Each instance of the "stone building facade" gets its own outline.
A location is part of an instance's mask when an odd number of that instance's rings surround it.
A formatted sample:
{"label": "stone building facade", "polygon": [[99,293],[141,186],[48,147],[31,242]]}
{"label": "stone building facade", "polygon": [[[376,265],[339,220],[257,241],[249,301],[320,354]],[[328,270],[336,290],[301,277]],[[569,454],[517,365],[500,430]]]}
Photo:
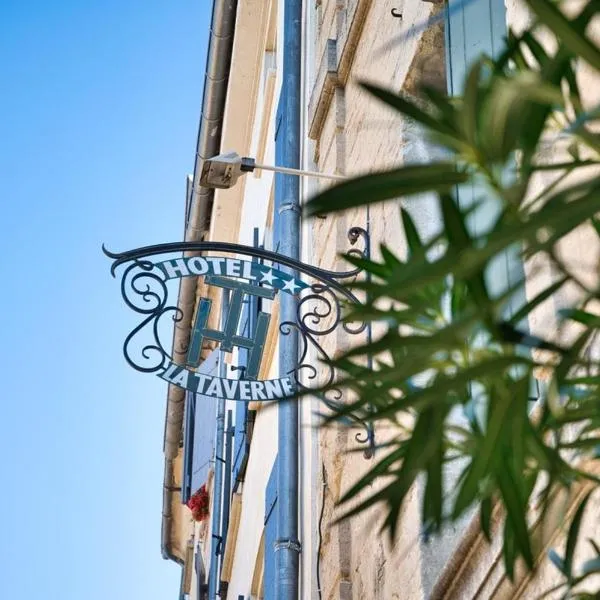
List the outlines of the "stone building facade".
{"label": "stone building facade", "polygon": [[[324,173],[352,175],[408,163],[428,162],[438,151],[426,145],[418,129],[374,99],[359,84],[364,80],[392,90],[414,92],[422,81],[450,91],[460,77],[461,62],[483,51],[495,51],[501,42],[493,33],[500,27],[522,28],[531,18],[522,0],[474,0],[460,16],[463,30],[456,29],[443,0],[308,0],[304,1],[302,154],[303,168]],[[377,506],[347,521],[335,524],[336,504],[344,490],[373,464],[373,457],[349,450],[361,447],[352,428],[315,428],[317,400],[305,400],[301,406],[301,480],[300,485],[301,599],[409,600],[414,599],[533,598],[559,581],[558,572],[544,559],[534,575],[519,569],[512,584],[503,571],[499,534],[488,545],[479,529],[477,515],[467,517],[436,538],[425,540],[420,529],[421,486],[415,485],[402,512],[399,534],[393,545],[379,533],[380,511]],[[239,0],[220,151],[232,150],[266,164],[276,163],[277,110],[281,85],[283,0]],[[254,400],[248,407],[252,425],[243,432],[250,444],[242,474],[229,499],[231,514],[229,528],[220,552],[222,598],[274,598],[268,563],[273,552],[268,531],[269,483],[277,452],[277,406]],[[433,235],[440,222],[434,203],[426,198],[411,198],[303,223],[302,261],[328,269],[344,269],[339,253],[348,249],[347,229],[356,225],[369,232],[375,257],[381,243],[401,254],[406,250],[398,212],[401,202],[411,213],[422,235]],[[274,179],[271,173],[258,170],[242,179],[237,187],[215,192],[208,239],[252,244],[257,231],[260,244],[272,244]],[[164,496],[173,514],[169,543],[173,555],[183,561],[182,593],[198,598],[197,563],[211,564],[211,533],[207,523],[195,524],[174,490]],[[586,491],[575,488],[571,497],[557,497],[553,508],[556,518],[539,525],[533,506],[531,517],[539,551],[565,543],[559,525]],[[274,300],[261,378],[277,377],[277,304]],[[589,247],[598,241],[586,230],[577,230],[565,242],[565,250],[575,256],[590,256]],[[589,537],[600,537],[600,494],[596,494],[586,515],[583,527]],[[555,328],[555,307],[545,306],[529,323],[533,331],[547,333]],[[579,70],[590,107],[600,101],[600,80],[586,68]],[[528,276],[528,296],[553,274],[538,264],[524,266]],[[344,332],[328,336],[323,348],[333,357],[353,342]],[[327,183],[303,177],[300,192],[306,200]],[[375,430],[377,443],[395,434],[393,430]],[[226,358],[229,370],[241,359],[236,352]],[[180,455],[174,470],[173,490],[179,483]],[[497,534],[503,516],[496,510],[493,528]],[[234,401],[226,407],[234,413],[241,409]],[[598,265],[575,265],[587,272]],[[198,297],[209,293],[199,286]]]}

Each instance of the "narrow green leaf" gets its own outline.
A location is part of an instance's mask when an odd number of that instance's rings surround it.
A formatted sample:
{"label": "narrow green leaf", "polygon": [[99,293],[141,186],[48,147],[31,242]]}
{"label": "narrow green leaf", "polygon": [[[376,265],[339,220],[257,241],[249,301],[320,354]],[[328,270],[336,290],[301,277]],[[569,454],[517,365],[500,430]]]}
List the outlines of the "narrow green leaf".
{"label": "narrow green leaf", "polygon": [[558,38],[560,44],[566,46],[574,55],[582,58],[595,68],[600,71],[600,51],[590,39],[573,26],[573,22],[566,18],[556,5],[548,0],[526,0],[527,3],[542,22],[553,31]]}
{"label": "narrow green leaf", "polygon": [[550,58],[544,48],[535,37],[532,31],[525,30],[522,34],[521,41],[529,50],[538,63],[540,67],[544,67],[550,62]]}
{"label": "narrow green leaf", "polygon": [[480,506],[480,523],[482,531],[487,541],[491,543],[491,524],[492,506],[492,502],[491,497],[488,496],[481,501]]}
{"label": "narrow green leaf", "polygon": [[559,312],[560,315],[571,320],[578,322],[588,327],[595,329],[600,328],[600,316],[580,309],[570,308],[568,309],[561,309]]}
{"label": "narrow green leaf", "polygon": [[380,244],[380,250],[381,254],[386,266],[391,270],[402,268],[403,264],[398,258],[385,244]]}
{"label": "narrow green leaf", "polygon": [[591,544],[595,551],[598,556],[600,557],[600,547],[593,539],[589,538],[588,539],[589,543]]}
{"label": "narrow green leaf", "polygon": [[533,165],[531,167],[531,171],[550,171],[580,168],[585,167],[592,166],[596,166],[600,165],[600,161],[588,160],[576,160],[568,162]]}
{"label": "narrow green leaf", "polygon": [[[595,449],[596,447],[600,448],[600,438],[592,437],[594,438],[588,438],[580,439],[570,442],[561,443],[559,448],[568,449]],[[600,409],[598,410],[599,414],[600,414]]]}
{"label": "narrow green leaf", "polygon": [[499,451],[501,447],[499,442],[502,436],[510,426],[508,418],[512,411],[517,413],[519,401],[516,394],[507,397],[506,394],[499,394],[496,388],[490,389],[489,412],[485,434],[481,439],[473,459],[457,495],[453,509],[453,517],[456,518],[461,515],[468,506],[476,499],[481,480],[494,470],[496,465],[502,458]]}
{"label": "narrow green leaf", "polygon": [[405,96],[400,96],[382,88],[368,83],[360,83],[363,88],[382,101],[398,111],[402,114],[420,123],[431,130],[447,136],[455,137],[456,133],[451,127],[432,116],[422,109],[415,103],[410,100]]}
{"label": "narrow green leaf", "polygon": [[[457,258],[464,252],[466,248],[473,248],[473,241],[468,231],[464,216],[453,198],[449,195],[445,194],[440,196],[442,213],[443,219],[449,242],[452,248],[456,254]],[[474,270],[465,279],[465,283],[475,303],[483,313],[484,319],[489,310],[491,304],[484,277],[484,264],[482,264],[480,269]]]}
{"label": "narrow green leaf", "polygon": [[[522,160],[523,177],[528,177],[530,173],[529,166],[536,153],[539,140],[544,131],[548,118],[551,114],[552,110],[551,106],[535,107],[531,106],[526,112],[525,126],[522,133],[522,142],[524,153]],[[541,73],[542,80],[553,85],[559,85],[571,67],[572,55],[566,46],[560,45],[555,57],[550,60],[542,66]],[[591,1],[588,5],[572,23],[573,28],[576,33],[583,33],[590,18],[589,11]],[[546,0],[540,1],[547,5]]]}
{"label": "narrow green leaf", "polygon": [[442,525],[443,515],[443,474],[444,452],[444,420],[447,414],[447,407],[437,405],[420,417],[429,422],[429,434],[435,445],[431,452],[427,467],[427,479],[423,499],[423,522],[429,522],[434,532],[439,531]]}
{"label": "narrow green leaf", "polygon": [[565,569],[565,574],[570,578],[574,577],[572,572],[575,550],[579,535],[579,531],[586,506],[593,491],[589,491],[579,505],[571,523],[568,534],[564,561]]}
{"label": "narrow green leaf", "polygon": [[450,162],[440,162],[423,165],[408,165],[393,170],[366,175],[351,179],[328,189],[311,200],[305,206],[305,215],[310,216],[321,215],[395,198],[425,193],[451,190],[455,186],[468,180],[468,174],[458,170],[455,164]]}
{"label": "narrow green leaf", "polygon": [[508,323],[513,325],[517,325],[531,314],[536,307],[537,307],[552,296],[568,281],[568,277],[564,277],[548,287],[541,292],[534,298],[514,313],[509,320]]}
{"label": "narrow green leaf", "polygon": [[504,565],[508,578],[512,583],[514,576],[514,565],[518,555],[514,531],[508,518],[505,519],[503,534],[503,553]]}
{"label": "narrow green leaf", "polygon": [[519,552],[523,557],[528,567],[533,570],[534,561],[526,519],[527,509],[526,503],[519,493],[522,483],[522,478],[515,477],[510,468],[503,466],[496,470],[496,480],[503,499],[507,514],[507,521],[510,522],[515,538],[515,545]]}
{"label": "narrow green leaf", "polygon": [[421,89],[423,94],[433,105],[439,112],[441,118],[439,120],[446,124],[451,131],[456,131],[457,111],[454,103],[448,96],[447,94],[434,87],[424,84]]}
{"label": "narrow green leaf", "polygon": [[504,342],[512,344],[521,345],[530,348],[540,349],[565,354],[567,349],[557,345],[552,342],[544,340],[527,332],[521,331],[516,328],[508,322],[500,322],[498,325],[498,332]]}
{"label": "narrow green leaf", "polygon": [[482,92],[480,89],[480,81],[485,59],[481,58],[472,64],[468,73],[465,85],[463,97],[463,107],[460,113],[461,117],[462,129],[468,142],[474,147],[478,147],[478,136],[477,134],[478,124],[477,120],[480,113],[479,108],[481,103],[480,96]]}
{"label": "narrow green leaf", "polygon": [[372,484],[376,478],[387,473],[393,465],[403,458],[407,447],[403,443],[374,466],[370,468],[368,472],[346,491],[339,500],[340,505],[352,499],[366,487]]}
{"label": "narrow green leaf", "polygon": [[594,217],[592,217],[591,220],[592,225],[594,228],[598,236],[599,238],[600,236],[600,219],[598,219]]}
{"label": "narrow green leaf", "polygon": [[411,216],[405,208],[401,207],[400,211],[406,239],[409,252],[407,257],[412,258],[416,256],[423,256],[425,248],[422,242],[417,229]]}

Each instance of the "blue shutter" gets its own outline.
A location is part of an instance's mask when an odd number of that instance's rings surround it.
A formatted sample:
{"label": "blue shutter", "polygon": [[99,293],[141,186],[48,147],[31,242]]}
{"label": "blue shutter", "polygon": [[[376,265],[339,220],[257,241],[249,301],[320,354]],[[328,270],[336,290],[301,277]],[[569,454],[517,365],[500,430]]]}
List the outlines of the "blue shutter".
{"label": "blue shutter", "polygon": [[[240,471],[244,470],[249,455],[249,441],[247,429],[248,421],[248,404],[244,402],[237,402],[235,410],[235,427],[232,481],[234,492],[237,488],[237,484],[241,481]],[[254,334],[258,317],[259,307],[259,297],[247,294],[242,311],[240,334],[252,338]],[[238,349],[238,368],[247,366],[249,351],[243,347]],[[254,228],[254,247],[259,248],[259,228]],[[244,371],[239,370],[239,377],[244,379]],[[254,257],[253,262],[258,261]]]}
{"label": "blue shutter", "polygon": [[497,56],[503,48],[503,38],[507,35],[506,16],[504,0],[476,0],[468,2],[461,0],[448,0],[448,5],[446,33],[448,56],[447,65],[449,94],[459,96],[462,92],[462,87],[469,65],[483,53],[492,56]]}
{"label": "blue shutter", "polygon": [[[448,0],[446,28],[448,89],[450,95],[462,95],[464,82],[469,68],[481,54],[496,56],[502,51],[507,33],[505,5],[505,0],[475,0],[465,4],[463,0]],[[491,262],[486,273],[486,280],[493,295],[498,295],[524,279],[524,271],[518,247],[512,247]],[[458,203],[463,208],[467,208],[477,201],[485,200],[471,216],[469,226],[472,233],[479,234],[488,230],[499,213],[500,207],[498,200],[485,195],[485,189],[477,184],[463,185],[458,190]],[[508,315],[512,314],[527,301],[522,287],[512,297],[508,307]],[[532,395],[538,397],[537,384],[532,387]],[[520,328],[526,330],[528,326],[526,322],[519,324]]]}
{"label": "blue shutter", "polygon": [[[285,100],[285,94],[283,86],[280,94],[276,115],[275,134],[275,166],[284,166],[284,144],[283,133],[285,130],[284,124],[285,118],[284,114]],[[273,237],[274,243],[281,239],[279,229],[279,214],[275,208],[273,222]],[[283,187],[283,179],[284,175],[280,173],[276,173],[274,178],[275,192],[276,196],[282,193]],[[276,208],[279,205],[276,197],[274,204]],[[278,248],[271,248],[276,251]]]}
{"label": "blue shutter", "polygon": [[181,498],[182,503],[187,503],[191,495],[192,456],[193,452],[194,427],[195,405],[195,398],[193,392],[185,391],[185,405],[183,459],[183,472]]}
{"label": "blue shutter", "polygon": [[[189,424],[186,414],[186,431],[192,434],[186,434],[184,442],[184,488],[188,488],[188,494],[193,495],[207,480],[210,463],[213,459],[216,429],[216,399],[199,394],[196,394],[194,398],[187,403],[186,410],[191,407],[189,419]],[[214,351],[202,362],[197,372],[213,376],[218,376],[219,360],[219,351]],[[184,501],[182,493],[182,501],[186,502],[189,496]]]}
{"label": "blue shutter", "polygon": [[278,537],[277,532],[277,518],[276,514],[277,498],[277,486],[278,460],[276,456],[267,485],[265,495],[265,536],[264,559],[264,573],[263,577],[264,587],[264,600],[277,600],[276,591],[276,567],[275,544]]}
{"label": "blue shutter", "polygon": [[[483,54],[495,56],[503,49],[503,38],[506,34],[506,20],[504,0],[475,0],[465,4],[463,0],[449,0],[446,25],[448,80],[448,92],[452,95],[460,95],[463,90],[464,81],[470,65]],[[501,206],[497,200],[486,195],[484,187],[476,184],[468,184],[458,188],[458,203],[463,208],[467,208],[477,201],[485,200],[471,216],[469,224],[472,233],[479,235],[489,229],[498,215]],[[517,248],[508,251],[491,264],[487,277],[492,292],[498,294],[515,284],[524,277],[522,264],[518,256]],[[524,298],[514,298],[512,303],[511,312],[516,309]]]}
{"label": "blue shutter", "polygon": [[[233,454],[232,481],[233,489],[236,489],[236,482],[243,465],[246,456],[247,436],[246,426],[247,424],[248,406],[246,402],[237,402],[235,408],[235,430]],[[241,324],[242,322],[241,335],[251,337],[252,333],[251,315],[256,298],[255,296],[247,296],[242,311]],[[238,367],[242,367],[246,366],[248,358],[248,350],[245,348],[239,348],[238,353]],[[240,378],[243,378],[244,371],[238,371]]]}

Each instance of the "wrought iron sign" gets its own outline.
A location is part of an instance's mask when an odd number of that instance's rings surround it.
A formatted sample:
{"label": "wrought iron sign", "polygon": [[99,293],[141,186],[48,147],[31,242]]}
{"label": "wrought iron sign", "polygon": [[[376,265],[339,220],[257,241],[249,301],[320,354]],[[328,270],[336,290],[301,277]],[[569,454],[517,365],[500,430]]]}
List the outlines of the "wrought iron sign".
{"label": "wrought iron sign", "polygon": [[[335,388],[335,369],[329,364],[324,339],[340,326],[349,334],[359,334],[367,329],[364,323],[350,324],[342,320],[344,309],[361,301],[344,285],[361,274],[358,268],[340,272],[325,270],[264,249],[222,242],[184,242],[149,246],[117,254],[103,248],[104,253],[113,260],[111,271],[114,277],[121,266],[121,292],[126,305],[140,315],[141,321],[126,337],[123,350],[127,362],[138,371],[156,374],[169,383],[202,395],[239,401],[284,399],[310,389],[329,388],[322,398],[328,404],[341,401],[342,392]],[[298,364],[293,372],[283,374],[279,379],[259,380],[259,373],[271,318],[268,312],[260,310],[252,334],[244,334],[240,325],[244,302],[251,296],[271,301],[281,292],[299,297],[296,320],[279,323],[279,335],[286,336],[297,330],[300,344]],[[184,316],[175,298],[170,298],[168,281],[188,277],[203,277],[206,284],[228,291],[230,300],[226,318],[221,330],[208,327],[213,303],[208,297],[200,299],[191,324],[189,344],[183,350],[185,361],[176,362],[165,340],[171,341],[172,332],[165,329],[166,321],[177,324]],[[232,379],[207,375],[197,370],[201,363],[203,350],[209,341],[217,344],[222,352],[232,353],[235,347],[246,349],[246,361],[241,369],[244,378]],[[349,230],[348,237],[353,247],[349,254],[368,256],[368,235],[364,229],[355,227]],[[357,419],[367,432],[356,436],[357,442],[373,442],[371,427]],[[363,248],[355,247],[361,239]]]}

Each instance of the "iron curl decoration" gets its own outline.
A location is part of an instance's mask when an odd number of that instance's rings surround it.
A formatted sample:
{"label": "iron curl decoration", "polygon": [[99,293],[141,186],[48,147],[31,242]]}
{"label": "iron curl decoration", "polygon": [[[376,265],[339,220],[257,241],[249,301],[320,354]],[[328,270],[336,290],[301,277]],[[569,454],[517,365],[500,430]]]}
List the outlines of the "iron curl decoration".
{"label": "iron curl decoration", "polygon": [[[111,271],[113,278],[120,267],[124,267],[121,277],[121,294],[126,305],[141,317],[141,321],[127,336],[123,345],[123,351],[126,361],[139,372],[162,374],[171,365],[176,365],[172,350],[167,349],[172,342],[171,336],[166,342],[166,321],[170,320],[175,325],[183,320],[185,315],[176,302],[169,302],[168,280],[176,277],[166,275],[164,265],[168,261],[214,259],[214,253],[224,253],[227,262],[235,258],[257,270],[252,273],[275,275],[280,281],[276,291],[283,291],[298,296],[296,320],[279,323],[280,335],[287,336],[297,333],[299,354],[298,363],[292,374],[298,387],[307,393],[318,388],[324,391],[318,394],[326,406],[333,407],[340,404],[343,399],[343,391],[335,386],[336,373],[326,349],[326,338],[341,325],[346,333],[356,336],[367,329],[366,323],[348,323],[343,319],[350,309],[361,304],[360,299],[348,286],[363,270],[360,265],[347,270],[337,271],[320,268],[265,249],[224,242],[177,242],[144,247],[121,253],[112,252],[103,247],[104,253],[112,260]],[[351,227],[347,234],[351,247],[346,255],[360,259],[369,258],[369,235],[362,227]],[[354,436],[357,443],[369,445],[364,455],[370,456],[374,447],[373,428],[359,416],[350,415],[351,422],[362,430]],[[256,285],[275,287],[272,276],[270,281],[251,277]],[[165,261],[163,256],[177,253],[177,257]],[[177,355],[185,354],[186,349],[177,348]],[[196,274],[188,273],[176,276],[181,277]],[[236,277],[246,277],[238,273]]]}
{"label": "iron curl decoration", "polygon": [[[121,294],[126,305],[135,312],[146,317],[127,335],[123,347],[124,356],[129,365],[141,372],[151,373],[160,371],[172,357],[161,341],[159,324],[165,315],[172,313],[172,320],[177,323],[182,317],[181,310],[176,306],[167,306],[168,298],[168,290],[166,285],[152,261],[135,259],[125,270],[121,279]],[[150,330],[150,340],[135,351],[132,349],[133,343],[146,328]]]}

